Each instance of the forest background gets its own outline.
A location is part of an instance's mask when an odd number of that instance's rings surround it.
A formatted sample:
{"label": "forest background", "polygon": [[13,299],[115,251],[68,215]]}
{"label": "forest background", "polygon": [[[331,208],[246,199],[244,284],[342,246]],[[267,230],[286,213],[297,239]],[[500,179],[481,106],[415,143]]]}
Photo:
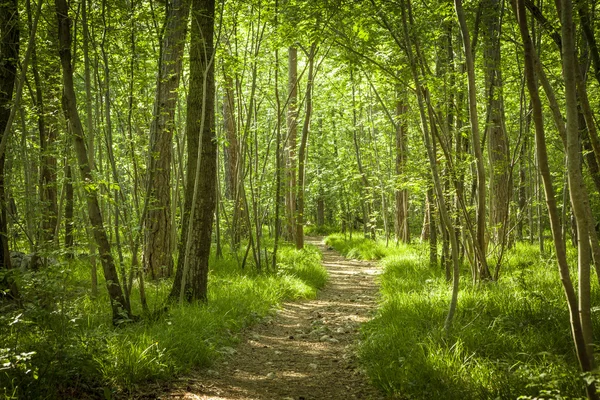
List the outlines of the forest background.
{"label": "forest background", "polygon": [[[383,346],[395,341],[400,333],[382,334],[389,325],[397,328],[403,309],[417,307],[393,297],[402,290],[399,265],[418,265],[437,282],[439,324],[409,333],[441,343],[453,378],[440,379],[438,386],[463,397],[457,382],[474,372],[466,367],[475,353],[457,351],[469,326],[491,342],[485,331],[506,323],[510,330],[531,329],[531,348],[494,349],[482,354],[490,364],[481,376],[505,372],[509,393],[484,378],[467,386],[467,396],[559,395],[565,392],[597,399],[594,337],[600,276],[600,245],[596,228],[600,213],[600,141],[597,126],[600,56],[595,38],[597,4],[592,1],[439,1],[371,1],[57,0],[1,0],[0,5],[0,188],[1,377],[6,397],[42,394],[51,382],[59,382],[57,396],[98,391],[132,392],[140,382],[208,363],[214,353],[236,341],[234,335],[284,298],[313,296],[327,278],[315,249],[304,249],[304,233],[334,234],[329,242],[350,256],[383,259],[391,272],[382,278],[382,306],[373,326],[365,328],[365,342]],[[390,393],[428,393],[412,377],[393,377],[408,349],[395,349],[391,361],[367,352],[363,356],[374,382]],[[487,300],[506,304],[508,309],[484,310],[492,322],[473,328],[473,313]],[[422,253],[427,242],[427,257],[389,262],[388,257]],[[490,299],[490,292],[515,293],[514,299]],[[56,352],[70,368],[52,369]],[[424,346],[424,362],[431,362],[433,344]],[[430,283],[415,278],[413,290]],[[553,315],[540,316],[549,301]],[[550,339],[552,350],[535,347]],[[526,360],[498,353],[527,354]],[[190,340],[201,330],[205,341]],[[508,319],[509,311],[527,310]]]}

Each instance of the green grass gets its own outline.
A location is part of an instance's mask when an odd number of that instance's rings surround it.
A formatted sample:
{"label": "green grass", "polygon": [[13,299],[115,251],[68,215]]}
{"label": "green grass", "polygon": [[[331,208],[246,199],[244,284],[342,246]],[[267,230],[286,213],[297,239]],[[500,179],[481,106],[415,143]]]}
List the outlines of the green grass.
{"label": "green grass", "polygon": [[399,252],[400,248],[396,246],[395,247],[391,241],[387,246],[385,240],[380,239],[376,241],[370,239],[364,238],[362,233],[354,232],[352,240],[349,239],[349,235],[340,234],[338,233],[329,235],[325,239],[325,243],[335,249],[348,258],[364,260],[378,260],[395,253]]}
{"label": "green grass", "polygon": [[[450,284],[446,282],[442,269],[429,266],[426,248],[422,244],[381,249],[382,243],[361,239],[346,242],[340,234],[328,238],[327,243],[348,255],[357,255],[361,258],[379,258],[372,256],[383,254],[381,262],[385,270],[380,279],[380,305],[375,317],[363,327],[359,356],[373,383],[389,394],[404,399],[514,399],[518,398],[569,399],[584,397],[583,382],[573,348],[569,325],[569,317],[555,262],[551,259],[540,257],[538,247],[520,243],[510,250],[505,259],[500,281],[472,285],[468,267],[463,267],[458,307],[452,329],[446,333],[443,328],[451,292]],[[591,304],[599,304],[600,299],[596,290]],[[594,321],[597,326],[600,319],[595,311]]]}
{"label": "green grass", "polygon": [[[164,311],[165,300],[171,286],[171,280],[146,283],[149,306],[154,313],[138,322],[116,328],[112,327],[109,304],[103,281],[99,282],[100,294],[96,299],[89,295],[89,265],[81,260],[21,277],[20,281],[24,300],[23,309],[11,309],[6,304],[0,313],[0,399],[21,398],[109,398],[113,395],[131,393],[150,382],[168,380],[193,368],[207,367],[222,355],[231,353],[243,329],[271,313],[283,299],[313,298],[327,280],[327,271],[321,266],[319,249],[309,246],[302,252],[284,244],[278,253],[278,271],[259,274],[251,267],[241,270],[232,254],[220,259],[211,259],[209,278],[209,300],[207,304],[174,304]],[[134,312],[140,314],[139,289],[134,287],[131,299]]]}

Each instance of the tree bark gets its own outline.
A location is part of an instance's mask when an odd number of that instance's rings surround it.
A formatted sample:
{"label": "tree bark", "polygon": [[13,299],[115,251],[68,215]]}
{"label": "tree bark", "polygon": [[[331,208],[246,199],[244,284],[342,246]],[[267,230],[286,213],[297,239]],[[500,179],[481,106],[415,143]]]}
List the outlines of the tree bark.
{"label": "tree bark", "polygon": [[[283,154],[281,129],[282,121],[282,112],[281,101],[279,91],[279,51],[276,47],[275,52],[275,62],[274,85],[276,108],[276,132],[275,171],[276,175],[275,182],[275,196],[274,201],[275,205],[274,216],[274,240],[271,267],[272,271],[277,271],[277,257],[279,242],[281,227],[280,214],[280,210],[282,202],[281,196],[282,182],[282,166]],[[278,15],[279,11],[278,4],[278,0],[275,0],[275,26],[278,27]]]}
{"label": "tree bark", "polygon": [[306,154],[308,137],[310,129],[310,125],[312,113],[312,94],[314,75],[314,60],[316,49],[316,43],[313,42],[310,49],[309,58],[309,66],[305,99],[306,103],[306,109],[303,126],[300,146],[298,152],[298,170],[297,193],[296,230],[295,236],[297,249],[302,249],[304,246],[304,194],[305,172]]}
{"label": "tree bark", "polygon": [[567,164],[569,180],[569,187],[573,213],[577,222],[578,244],[578,279],[579,301],[579,316],[591,366],[594,368],[592,324],[591,318],[590,277],[591,250],[590,239],[587,223],[589,219],[589,200],[587,190],[584,183],[581,171],[581,154],[578,121],[577,79],[576,72],[577,64],[573,17],[573,6],[571,0],[561,0],[561,29],[563,61],[563,76],[565,83],[567,152]]}
{"label": "tree bark", "polygon": [[171,186],[171,169],[173,132],[175,128],[175,110],[178,98],[178,90],[182,68],[182,62],[189,14],[190,0],[172,0],[167,2],[164,31],[161,46],[161,54],[159,64],[159,71],[153,115],[153,119],[150,128],[150,153],[148,159],[148,186],[147,195],[151,197],[144,220],[144,238],[143,265],[152,280],[166,276],[168,271],[172,270],[173,258],[172,253],[174,248],[172,243]]}
{"label": "tree bark", "polygon": [[[581,367],[584,372],[591,371],[593,367],[593,354],[589,352],[579,314],[579,306],[573,284],[571,280],[567,258],[565,241],[561,230],[560,221],[548,160],[543,123],[543,112],[538,90],[537,81],[535,75],[534,52],[533,43],[530,37],[527,22],[524,0],[513,0],[512,3],[516,13],[522,38],[524,43],[525,55],[525,72],[532,105],[535,129],[536,147],[539,168],[544,184],[546,203],[555,246],[557,260],[562,283],[569,309],[572,333],[577,353]],[[589,399],[597,399],[595,385],[593,382],[586,387]],[[576,116],[576,105],[568,112],[571,117]],[[571,89],[571,101],[574,97],[573,89]]]}
{"label": "tree bark", "polygon": [[287,175],[286,208],[286,239],[290,241],[294,239],[296,230],[295,224],[296,206],[296,172],[297,124],[298,112],[297,107],[298,99],[297,88],[298,84],[297,65],[297,47],[291,46],[288,50],[288,92],[287,133],[286,164]]}
{"label": "tree bark", "polygon": [[[82,0],[82,14],[83,44],[84,71],[85,85],[86,132],[87,134],[87,150],[90,170],[95,170],[95,136],[93,120],[92,101],[91,85],[92,85],[90,68],[89,49],[89,30],[87,16],[87,2],[90,0]],[[89,247],[91,270],[91,286],[92,296],[97,296],[97,271],[96,254],[97,250],[94,240],[89,240]]]}
{"label": "tree bark", "polygon": [[476,247],[475,252],[479,273],[480,279],[490,279],[490,274],[486,259],[486,194],[485,171],[479,131],[479,125],[477,109],[476,86],[474,59],[471,49],[470,38],[462,4],[462,0],[454,0],[455,8],[462,35],[468,80],[469,106],[469,113],[471,126],[473,150],[476,163],[477,183],[477,203],[476,220],[477,228],[476,235],[477,239],[474,243]]}
{"label": "tree bark", "polygon": [[504,118],[503,84],[502,80],[500,44],[502,6],[500,0],[484,0],[483,5],[484,12],[482,18],[483,25],[488,28],[485,31],[484,56],[485,86],[488,97],[488,111],[486,131],[488,140],[488,154],[490,166],[490,224],[492,228],[492,236],[495,243],[504,245],[506,235],[510,200],[512,196],[512,177],[510,165],[510,158],[508,137],[505,129]]}
{"label": "tree bark", "polygon": [[[407,100],[399,98],[396,103],[396,115],[397,119],[395,133],[395,168],[397,184],[399,184],[403,174],[406,162],[407,142],[407,129],[406,114],[408,110]],[[410,240],[410,234],[408,220],[408,191],[405,189],[395,188],[396,217],[395,220],[395,230],[396,242],[400,241],[407,244]],[[398,92],[396,96],[401,96]]]}
{"label": "tree bark", "polygon": [[[18,0],[8,0],[0,2],[0,135],[5,135],[5,129],[8,123],[11,111],[10,107],[13,97],[19,52],[19,29]],[[5,179],[4,173],[5,161],[4,151],[0,156],[0,271],[11,269],[10,257],[8,245],[8,228],[6,206]],[[19,294],[15,281],[7,274],[0,281],[0,289],[8,289],[8,297],[18,298]]]}
{"label": "tree bark", "polygon": [[216,139],[214,129],[214,99],[215,91],[214,68],[214,22],[215,0],[192,0],[192,22],[190,56],[190,82],[187,109],[186,134],[188,143],[187,187],[177,271],[170,297],[190,301],[207,301],[207,292],[208,265],[211,246],[211,239],[216,201]]}
{"label": "tree bark", "polygon": [[74,248],[73,226],[74,220],[73,221],[74,211],[74,196],[72,172],[71,167],[67,160],[67,164],[65,167],[65,194],[66,198],[65,205],[65,250],[67,258],[72,259],[74,256],[73,246]]}
{"label": "tree bark", "polygon": [[[39,198],[42,211],[41,231],[40,240],[43,248],[48,251],[48,246],[54,239],[58,213],[57,194],[57,173],[56,147],[57,131],[56,110],[46,110],[43,85],[46,90],[46,96],[52,99],[59,96],[59,83],[55,79],[60,67],[53,61],[45,63],[42,72],[45,78],[43,84],[40,78],[40,70],[38,66],[37,47],[33,41],[31,53],[31,68],[34,80],[35,98],[35,105],[38,121],[40,152]],[[31,32],[33,28],[33,19],[30,1],[27,1],[28,25]]]}

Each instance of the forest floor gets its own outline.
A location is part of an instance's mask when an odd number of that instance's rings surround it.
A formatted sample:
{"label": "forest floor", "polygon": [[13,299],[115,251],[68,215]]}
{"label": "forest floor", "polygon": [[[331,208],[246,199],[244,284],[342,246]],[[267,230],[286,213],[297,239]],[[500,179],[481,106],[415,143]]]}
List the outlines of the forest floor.
{"label": "forest floor", "polygon": [[366,376],[359,366],[355,353],[359,335],[359,325],[370,318],[376,309],[377,287],[375,279],[381,270],[374,264],[363,261],[347,260],[323,244],[321,237],[308,237],[306,242],[318,246],[323,255],[323,264],[329,272],[329,280],[326,286],[320,291],[316,300],[285,303],[276,314],[246,331],[240,344],[210,369],[195,372],[179,379],[168,392],[158,397],[164,400],[236,400],[257,399],[300,400],[323,399],[384,399],[384,395],[369,384]]}

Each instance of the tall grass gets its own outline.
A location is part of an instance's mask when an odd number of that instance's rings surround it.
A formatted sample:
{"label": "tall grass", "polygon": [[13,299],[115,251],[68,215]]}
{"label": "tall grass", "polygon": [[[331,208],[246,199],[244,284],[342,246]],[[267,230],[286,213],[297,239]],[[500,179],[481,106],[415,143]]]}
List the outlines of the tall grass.
{"label": "tall grass", "polygon": [[[450,298],[451,289],[441,269],[429,266],[425,248],[421,245],[380,248],[382,244],[366,240],[343,241],[339,234],[326,240],[329,244],[349,254],[357,253],[364,259],[373,254],[385,254],[381,262],[385,270],[380,277],[381,302],[376,316],[363,327],[359,356],[373,382],[389,394],[405,399],[571,399],[584,397],[584,384],[573,349],[567,309],[555,262],[550,258],[541,257],[536,247],[520,243],[508,252],[500,281],[473,285],[467,268],[463,267],[457,314],[451,332],[444,332],[443,325]],[[592,304],[597,304],[600,299],[596,290]],[[598,313],[594,312],[595,326],[600,322]]]}
{"label": "tall grass", "polygon": [[[253,268],[240,269],[235,254],[226,252],[224,259],[211,258],[209,277],[209,301],[205,304],[170,304],[167,310],[165,301],[172,281],[147,282],[147,297],[153,313],[140,321],[115,328],[111,325],[109,303],[103,282],[99,282],[100,296],[92,298],[88,290],[90,276],[88,263],[78,261],[23,276],[20,281],[25,302],[23,309],[9,309],[6,304],[0,313],[0,399],[25,398],[59,399],[64,398],[110,398],[115,395],[132,392],[148,382],[169,379],[192,368],[207,367],[222,355],[231,353],[231,347],[237,343],[243,329],[268,315],[283,299],[312,298],[327,279],[327,272],[321,265],[319,249],[309,246],[302,252],[284,244],[279,251],[277,271],[259,273]],[[132,308],[140,313],[139,290],[134,286],[131,298]]]}
{"label": "tall grass", "polygon": [[340,234],[338,233],[329,235],[325,239],[326,244],[334,248],[348,258],[364,260],[378,260],[400,251],[401,247],[400,248],[381,239],[375,241],[363,237],[361,233],[357,233],[355,232],[352,239],[349,239],[349,235]]}

